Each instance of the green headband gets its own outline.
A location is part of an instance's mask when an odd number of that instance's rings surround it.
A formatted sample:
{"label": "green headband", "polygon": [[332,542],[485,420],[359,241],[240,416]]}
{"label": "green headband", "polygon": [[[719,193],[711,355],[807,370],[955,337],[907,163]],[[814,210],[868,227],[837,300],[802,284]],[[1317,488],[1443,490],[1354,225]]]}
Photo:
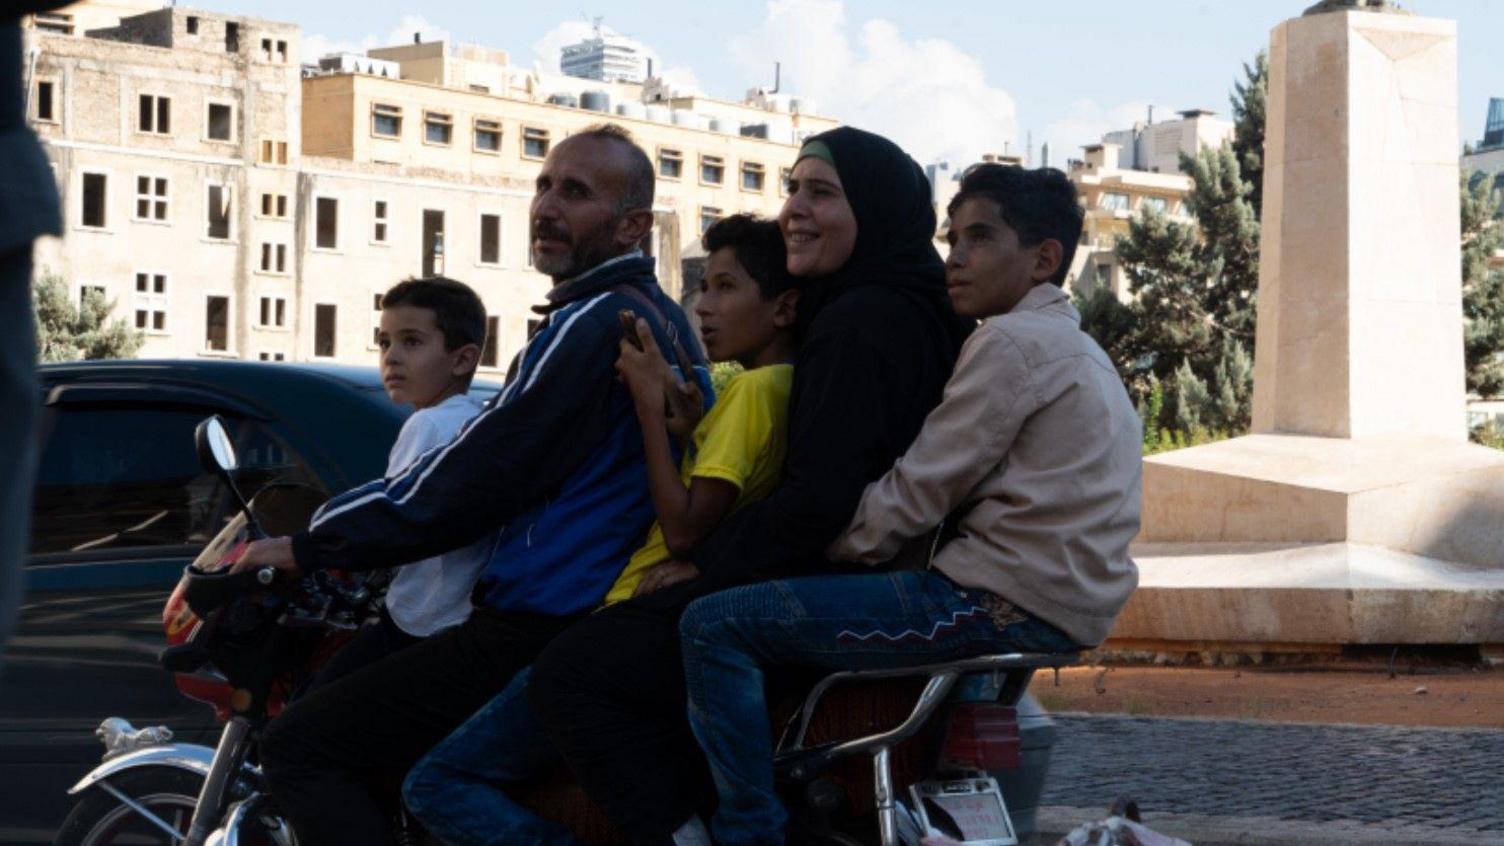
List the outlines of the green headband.
{"label": "green headband", "polygon": [[812,157],[825,161],[833,167],[836,167],[835,159],[830,149],[823,141],[816,140],[807,141],[801,148],[794,164],[805,158]]}

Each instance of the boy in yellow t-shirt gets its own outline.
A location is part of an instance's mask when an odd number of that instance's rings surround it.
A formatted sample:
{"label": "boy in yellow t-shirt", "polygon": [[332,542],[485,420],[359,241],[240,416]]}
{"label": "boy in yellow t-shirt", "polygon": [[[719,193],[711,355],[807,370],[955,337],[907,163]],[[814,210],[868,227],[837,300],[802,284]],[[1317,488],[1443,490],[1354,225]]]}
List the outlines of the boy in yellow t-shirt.
{"label": "boy in yellow t-shirt", "polygon": [[711,410],[692,430],[681,466],[676,468],[671,449],[669,420],[665,420],[664,385],[673,379],[644,322],[637,323],[638,342],[624,337],[616,367],[633,399],[644,439],[649,484],[657,517],[645,544],[633,556],[605,599],[608,605],[692,576],[693,569],[674,560],[686,556],[730,511],[767,496],[778,481],[786,450],[786,416],[795,347],[793,327],[798,294],[784,268],[783,240],[776,223],[739,215],[715,223],[702,238],[709,257],[695,310],[710,361],[737,363],[744,369],[725,385]]}
{"label": "boy in yellow t-shirt", "polygon": [[[785,268],[784,241],[776,223],[740,214],[717,222],[702,237],[708,260],[695,311],[709,359],[737,363],[744,369],[726,384],[710,411],[689,431],[669,429],[688,420],[666,417],[665,390],[681,390],[645,323],[638,321],[623,340],[616,367],[633,399],[643,435],[648,480],[657,520],[605,599],[607,605],[692,577],[694,568],[678,561],[735,509],[768,495],[779,479],[786,450],[786,421],[795,349],[794,323],[798,292]],[[548,846],[573,846],[579,842],[564,828],[539,818],[510,800],[503,789],[546,768],[553,757],[522,696],[529,671],[523,670],[504,691],[421,759],[409,773],[402,790],[407,807],[428,830],[445,842],[536,843]],[[686,439],[682,463],[674,462],[672,439]]]}

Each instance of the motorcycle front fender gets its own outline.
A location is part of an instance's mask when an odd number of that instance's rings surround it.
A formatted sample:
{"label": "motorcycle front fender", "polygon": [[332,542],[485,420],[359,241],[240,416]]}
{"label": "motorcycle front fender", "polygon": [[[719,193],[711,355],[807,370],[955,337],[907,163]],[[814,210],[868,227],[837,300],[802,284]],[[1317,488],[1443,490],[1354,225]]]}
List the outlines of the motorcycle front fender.
{"label": "motorcycle front fender", "polygon": [[215,753],[213,748],[195,744],[178,744],[174,743],[148,747],[106,760],[86,775],[68,791],[68,795],[75,795],[101,781],[123,771],[144,767],[170,767],[190,772],[206,778],[212,764]]}

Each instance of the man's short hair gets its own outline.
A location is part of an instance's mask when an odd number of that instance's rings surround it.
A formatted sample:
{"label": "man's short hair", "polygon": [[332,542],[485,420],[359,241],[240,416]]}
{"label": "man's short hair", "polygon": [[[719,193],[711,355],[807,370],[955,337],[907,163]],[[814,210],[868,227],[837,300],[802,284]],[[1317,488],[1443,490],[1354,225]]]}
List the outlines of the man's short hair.
{"label": "man's short hair", "polygon": [[446,351],[454,351],[468,344],[483,346],[486,338],[486,312],[482,301],[470,287],[459,281],[442,276],[407,279],[390,288],[381,299],[381,309],[404,305],[431,310],[435,316],[435,321],[443,336]]}
{"label": "man's short hair", "polygon": [[651,210],[653,205],[656,176],[651,160],[642,148],[637,144],[629,131],[620,125],[611,122],[593,125],[571,135],[569,139],[585,137],[617,144],[628,157],[628,166],[626,191],[619,204],[618,214],[637,209]]}
{"label": "man's short hair", "polygon": [[750,214],[737,214],[717,221],[702,235],[702,245],[708,254],[727,248],[731,249],[737,261],[757,284],[761,295],[766,301],[796,286],[796,281],[787,271],[786,246],[777,221],[760,219]]}
{"label": "man's short hair", "polygon": [[1050,168],[1026,169],[1018,166],[985,163],[971,166],[963,175],[959,191],[949,203],[947,211],[952,217],[966,200],[981,198],[997,202],[1003,221],[1016,232],[1022,245],[1034,246],[1048,239],[1058,240],[1062,247],[1061,266],[1049,281],[1063,287],[1082,231],[1084,212],[1078,201],[1075,187],[1061,170]]}

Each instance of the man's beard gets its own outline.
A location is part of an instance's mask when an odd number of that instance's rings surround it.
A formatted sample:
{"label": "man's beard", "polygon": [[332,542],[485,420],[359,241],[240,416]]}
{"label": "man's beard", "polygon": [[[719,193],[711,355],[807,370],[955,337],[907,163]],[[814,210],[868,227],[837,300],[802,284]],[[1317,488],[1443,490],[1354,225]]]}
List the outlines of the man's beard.
{"label": "man's beard", "polygon": [[545,222],[535,222],[532,228],[529,247],[541,235],[567,242],[571,248],[566,256],[534,254],[534,269],[550,277],[557,282],[578,276],[620,253],[613,236],[618,220],[612,220],[578,238],[572,237],[562,229]]}

